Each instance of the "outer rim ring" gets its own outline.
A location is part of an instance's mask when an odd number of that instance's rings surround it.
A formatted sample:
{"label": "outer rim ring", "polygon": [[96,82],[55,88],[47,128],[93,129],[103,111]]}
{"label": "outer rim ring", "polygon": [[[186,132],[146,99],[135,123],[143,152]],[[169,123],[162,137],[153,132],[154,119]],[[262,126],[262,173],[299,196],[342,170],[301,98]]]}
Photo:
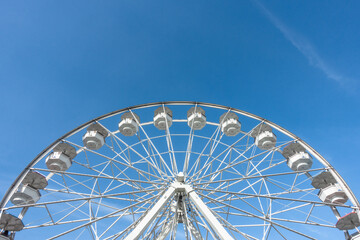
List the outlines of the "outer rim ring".
{"label": "outer rim ring", "polygon": [[[350,201],[357,209],[356,211],[360,218],[360,210],[359,212],[360,205],[358,200],[353,193],[350,188],[341,176],[324,157],[320,154],[307,143],[288,130],[268,120],[251,113],[238,109],[217,104],[201,102],[191,101],[167,101],[163,102],[158,102],[142,104],[129,107],[114,111],[103,115],[93,119],[79,126],[68,132],[61,137],[56,140],[47,147],[41,152],[27,165],[10,186],[0,203],[0,210],[9,202],[11,196],[18,187],[28,171],[36,162],[47,154],[59,143],[64,139],[72,135],[86,127],[92,123],[112,116],[130,110],[139,109],[147,107],[153,107],[159,105],[198,105],[206,107],[211,107],[220,109],[229,110],[256,120],[265,122],[269,125],[274,128],[297,141],[301,144],[315,157],[324,165],[326,166],[346,193]],[[1,211],[0,216],[2,215],[3,211]]]}

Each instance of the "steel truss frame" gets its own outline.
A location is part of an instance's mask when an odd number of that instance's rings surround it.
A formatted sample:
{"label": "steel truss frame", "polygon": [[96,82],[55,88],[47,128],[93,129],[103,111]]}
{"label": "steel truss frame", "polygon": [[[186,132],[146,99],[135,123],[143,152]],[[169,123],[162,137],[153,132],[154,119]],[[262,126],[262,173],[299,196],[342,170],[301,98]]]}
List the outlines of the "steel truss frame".
{"label": "steel truss frame", "polygon": [[[171,210],[171,201],[182,194],[188,203],[182,202],[185,207],[193,208],[191,214],[185,211],[184,231],[187,239],[202,239],[201,234],[205,232],[214,238],[227,239],[234,239],[233,233],[239,234],[246,239],[258,239],[241,231],[241,227],[255,227],[254,223],[234,225],[227,220],[232,216],[240,216],[259,219],[263,221],[264,234],[263,239],[267,239],[271,231],[275,231],[285,239],[287,239],[279,229],[284,229],[308,239],[315,239],[310,236],[285,226],[281,222],[288,223],[312,225],[334,228],[333,222],[315,222],[310,220],[314,209],[321,206],[330,207],[339,219],[337,207],[346,208],[359,214],[359,202],[341,176],[325,159],[308,144],[287,130],[274,123],[252,114],[234,108],[208,103],[175,101],[177,102],[162,102],[139,105],[119,110],[96,118],[74,129],[57,140],[44,150],[28,165],[16,179],[0,202],[0,216],[6,211],[21,209],[18,217],[22,218],[30,207],[44,208],[49,214],[51,221],[37,225],[28,225],[25,229],[79,223],[81,224],[49,239],[54,239],[83,228],[91,233],[94,239],[112,239],[123,238],[127,240],[141,238],[149,239],[157,235],[158,239],[175,238],[178,223]],[[189,128],[188,141],[183,169],[184,173],[188,178],[186,184],[172,182],[180,169],[176,164],[176,151],[173,145],[173,137],[177,135],[167,130],[164,135],[151,137],[144,128],[153,122],[139,123],[141,135],[138,135],[138,142],[130,144],[117,136],[117,132],[106,128],[110,134],[112,145],[108,145],[115,156],[111,157],[88,149],[68,139],[94,123],[121,114],[151,107],[183,105],[213,108],[235,113],[267,124],[274,129],[300,144],[325,167],[304,171],[286,172],[273,174],[265,173],[267,169],[260,169],[259,166],[269,159],[273,160],[272,155],[288,142],[281,143],[276,149],[255,154],[254,145],[249,143],[243,151],[233,146],[248,137],[250,132],[242,132],[243,136],[232,144],[226,144],[221,141],[223,137],[218,123],[213,122],[206,123],[217,127],[211,137],[202,137]],[[20,185],[25,176],[31,170],[48,173],[47,178],[53,181],[52,176],[62,176],[64,182],[56,182],[61,188],[56,189],[46,188],[47,193],[72,194],[75,198],[42,202],[20,206],[9,206],[8,202]],[[329,171],[334,177],[349,198],[351,205],[333,204],[312,200],[288,198],[288,194],[314,194],[312,188],[303,189],[297,179],[304,176],[311,178],[311,172]],[[85,164],[74,159],[74,163],[87,168],[90,172],[55,171],[35,166],[61,142],[66,142],[78,148],[77,153],[93,154],[107,160],[96,165]],[[122,231],[105,238],[104,237],[114,224],[128,216],[132,217],[133,223]],[[50,207],[59,203],[69,205],[69,212],[57,220]],[[201,152],[196,152],[191,148],[195,138],[203,138],[208,143]],[[281,215],[290,211],[301,212],[307,216],[304,220],[286,219]],[[113,219],[113,223],[102,233],[97,233],[97,222],[104,219]],[[106,204],[106,199],[132,202],[128,206],[119,208]],[[168,151],[160,151],[154,143],[157,138],[166,138]],[[286,185],[275,180],[273,176],[294,176],[293,182]],[[188,161],[192,155],[207,156],[207,162],[200,164],[200,156],[191,166]],[[236,166],[247,163],[249,171],[246,176],[236,170]],[[227,189],[240,183],[248,183],[247,187],[240,191],[231,191]],[[140,179],[133,179],[125,174],[128,168],[138,172]],[[104,180],[119,183],[102,190],[99,182]],[[81,219],[65,221],[69,216],[76,212],[85,213]],[[238,208],[230,203],[240,201],[254,212]],[[288,202],[281,211],[272,212],[272,204],[282,204]],[[227,172],[239,176],[229,179],[222,179],[221,175]],[[132,192],[113,192],[123,187],[132,187]],[[101,208],[105,208],[112,212],[101,216],[97,215]],[[283,191],[272,192],[268,190],[269,185],[276,186]],[[272,168],[285,163],[274,159],[274,164],[268,166]],[[81,192],[72,189],[82,185],[87,191]],[[269,207],[263,206],[261,198],[269,200]],[[136,167],[141,164],[147,164],[148,170]],[[114,171],[112,175],[104,172],[111,167]],[[173,122],[186,122],[186,119],[174,119]],[[89,205],[89,213],[84,212],[83,207]],[[90,185],[88,180],[78,180],[82,177],[94,181]],[[227,162],[232,153],[238,156]],[[259,162],[250,161],[256,158],[262,158]],[[220,154],[216,152],[221,146],[223,150]],[[165,155],[169,156],[170,162],[165,161]],[[253,200],[257,200],[259,204],[255,206]],[[345,237],[349,239],[349,235],[345,230]],[[255,188],[261,184],[260,190]],[[131,155],[137,156],[136,161]],[[246,192],[249,188],[253,193]],[[95,205],[96,212],[92,212]],[[206,148],[211,149],[206,153]],[[261,189],[266,189],[266,194]],[[259,215],[253,214],[258,211]]]}

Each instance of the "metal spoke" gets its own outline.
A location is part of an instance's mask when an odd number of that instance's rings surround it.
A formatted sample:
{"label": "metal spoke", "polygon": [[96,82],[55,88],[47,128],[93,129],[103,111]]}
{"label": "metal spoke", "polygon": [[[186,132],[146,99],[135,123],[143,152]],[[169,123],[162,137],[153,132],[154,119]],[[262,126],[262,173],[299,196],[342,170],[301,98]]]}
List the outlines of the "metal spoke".
{"label": "metal spoke", "polygon": [[[131,107],[107,114],[82,125],[61,137],[37,156],[16,179],[0,203],[0,225],[4,216],[12,215],[24,224],[23,231],[10,231],[11,237],[26,238],[28,232],[42,230],[43,236],[49,239],[61,238],[82,239],[146,239],[173,240],[181,238],[188,240],[223,239],[294,239],[298,238],[321,239],[327,233],[337,239],[349,239],[358,230],[339,230],[337,222],[346,218],[346,214],[354,212],[360,215],[359,202],[342,178],[328,162],[308,144],[287,130],[265,119],[240,110],[213,104],[193,102],[162,102]],[[196,112],[199,108],[206,112],[206,125],[200,130],[195,130],[189,123],[191,119],[186,117],[186,110],[192,107]],[[305,154],[309,154],[309,158],[296,158],[291,151],[285,150],[289,146],[298,146],[295,150]],[[324,186],[337,186],[333,198],[324,192]],[[171,112],[159,126],[158,113],[162,111],[166,114],[169,108]],[[303,164],[300,168],[293,163],[297,161]],[[323,175],[326,183],[321,183]],[[125,131],[124,126],[132,129]],[[32,189],[32,196],[27,192]]]}

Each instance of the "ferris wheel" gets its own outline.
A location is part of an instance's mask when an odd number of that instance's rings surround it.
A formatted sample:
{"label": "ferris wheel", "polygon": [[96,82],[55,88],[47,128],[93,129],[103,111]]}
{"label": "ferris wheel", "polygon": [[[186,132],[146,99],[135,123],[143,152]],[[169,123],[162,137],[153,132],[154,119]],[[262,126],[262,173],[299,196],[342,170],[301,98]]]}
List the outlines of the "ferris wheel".
{"label": "ferris wheel", "polygon": [[145,104],[126,108],[96,118],[74,129],[50,145],[28,164],[7,191],[0,204],[0,240],[21,239],[189,239],[205,239],[360,239],[359,202],[341,176],[324,158],[305,142],[287,130],[263,118],[234,108],[208,103],[178,101]]}

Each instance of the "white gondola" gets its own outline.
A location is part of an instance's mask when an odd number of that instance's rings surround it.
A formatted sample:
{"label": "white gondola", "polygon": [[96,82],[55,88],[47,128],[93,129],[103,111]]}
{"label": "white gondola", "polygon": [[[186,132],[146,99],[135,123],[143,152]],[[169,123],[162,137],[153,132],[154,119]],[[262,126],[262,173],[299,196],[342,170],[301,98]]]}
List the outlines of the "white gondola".
{"label": "white gondola", "polygon": [[24,227],[22,220],[15,216],[7,213],[2,213],[0,220],[0,229],[2,229],[5,231],[21,231]]}
{"label": "white gondola", "polygon": [[10,200],[14,205],[18,205],[31,204],[35,203],[40,199],[41,195],[38,189],[44,189],[48,184],[47,180],[45,176],[37,172],[33,171],[29,171],[25,177],[24,178],[17,192],[13,194],[13,195]]}
{"label": "white gondola", "polygon": [[99,124],[95,123],[88,127],[87,130],[86,134],[84,135],[82,139],[85,147],[92,150],[97,150],[101,148],[105,143],[105,139],[108,135],[108,131],[105,129]]}
{"label": "white gondola", "polygon": [[274,148],[276,144],[276,137],[274,133],[267,131],[263,132],[262,132],[256,137],[255,141],[255,145],[259,147],[260,149],[264,150],[268,150]]}
{"label": "white gondola", "polygon": [[40,191],[28,185],[21,185],[17,192],[12,195],[11,199],[10,199],[13,204],[16,205],[34,204],[35,203],[40,199],[41,196]]}
{"label": "white gondola", "polygon": [[287,163],[290,168],[294,171],[302,171],[310,169],[312,165],[312,158],[306,151],[304,147],[303,147],[298,143],[291,143],[283,149],[282,154],[286,159],[287,157]]}
{"label": "white gondola", "polygon": [[273,148],[276,144],[276,139],[277,141],[276,135],[272,132],[272,128],[268,125],[264,123],[263,123],[254,128],[250,135],[255,138],[255,145],[262,150],[268,150]]}
{"label": "white gondola", "polygon": [[134,113],[130,112],[126,112],[128,113],[124,113],[121,117],[121,120],[118,126],[119,126],[119,131],[125,136],[133,136],[138,132],[139,128],[138,122],[139,123],[140,123],[140,119],[138,115]]}
{"label": "white gondola", "polygon": [[317,175],[312,178],[312,182],[311,185],[317,189],[322,189],[327,187],[333,184],[336,184],[337,182],[333,176],[330,172],[325,171]]}
{"label": "white gondola", "polygon": [[154,126],[160,130],[164,130],[168,127],[169,128],[172,124],[172,112],[168,107],[164,107],[162,106],[158,108],[157,108],[154,113],[154,117],[153,122],[154,120]]}
{"label": "white gondola", "polygon": [[29,171],[25,177],[22,182],[23,185],[28,185],[36,189],[44,189],[48,184],[48,182],[45,176],[37,172],[33,171]]}
{"label": "white gondola", "polygon": [[347,202],[348,198],[345,193],[340,187],[338,184],[332,184],[334,185],[327,186],[327,187],[320,190],[318,194],[319,197],[323,202],[337,204],[344,204]]}
{"label": "white gondola", "polygon": [[194,130],[201,130],[206,124],[206,120],[205,111],[200,107],[193,107],[188,110],[187,115],[188,126],[192,128]]}
{"label": "white gondola", "polygon": [[60,143],[54,148],[54,152],[51,153],[46,159],[46,164],[48,168],[48,169],[58,171],[66,171],[72,164],[72,159],[76,157],[77,154],[75,148],[70,145],[66,143]]}
{"label": "white gondola", "polygon": [[318,194],[318,196],[323,202],[337,204],[344,204],[347,202],[348,198],[344,191],[341,188],[337,183],[335,179],[331,173],[326,171],[323,172],[313,177],[311,185],[316,188],[320,190]]}
{"label": "white gondola", "polygon": [[47,157],[46,162],[47,167],[51,170],[62,171],[66,171],[72,164],[70,157],[61,152],[53,152]]}
{"label": "white gondola", "polygon": [[227,136],[236,136],[241,130],[241,125],[238,119],[240,118],[234,113],[230,112],[226,112],[220,116],[220,123],[222,132]]}
{"label": "white gondola", "polygon": [[350,230],[360,226],[360,222],[358,214],[354,212],[352,212],[338,219],[338,223],[337,221],[336,226],[339,230]]}

